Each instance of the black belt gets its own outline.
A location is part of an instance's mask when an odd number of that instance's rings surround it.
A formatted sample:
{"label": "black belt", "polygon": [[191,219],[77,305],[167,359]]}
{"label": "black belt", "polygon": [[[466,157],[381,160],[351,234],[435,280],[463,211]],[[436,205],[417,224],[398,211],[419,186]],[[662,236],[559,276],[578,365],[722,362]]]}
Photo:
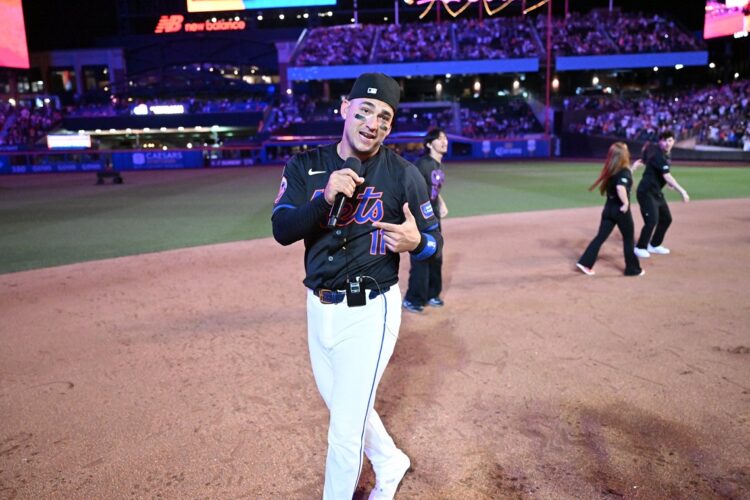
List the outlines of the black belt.
{"label": "black belt", "polygon": [[[337,304],[343,302],[346,297],[346,292],[343,290],[317,289],[314,292],[322,304]],[[385,294],[390,288],[390,286],[380,289],[373,289],[369,290],[369,298],[374,300],[378,295]]]}

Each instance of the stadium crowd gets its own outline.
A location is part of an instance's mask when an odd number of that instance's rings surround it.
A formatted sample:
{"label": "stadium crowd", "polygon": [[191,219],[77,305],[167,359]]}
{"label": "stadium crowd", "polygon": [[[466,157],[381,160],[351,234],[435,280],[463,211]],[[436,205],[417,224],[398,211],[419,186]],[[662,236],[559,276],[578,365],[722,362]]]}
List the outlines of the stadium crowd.
{"label": "stadium crowd", "polygon": [[[301,66],[361,64],[383,62],[470,60],[533,57],[543,54],[547,20],[543,14],[535,17],[496,17],[482,20],[462,19],[439,23],[432,22],[377,25],[352,25],[314,28],[302,41],[294,58],[294,65]],[[639,14],[594,10],[585,14],[574,12],[564,19],[554,18],[552,28],[552,42],[554,54],[563,56],[703,50],[702,42],[680,28],[676,23],[659,15],[647,16]]]}
{"label": "stadium crowd", "polygon": [[0,104],[0,145],[30,145],[45,136],[45,134],[59,124],[62,119],[62,112],[49,106],[39,107],[29,107],[20,105],[14,106],[8,103]]}
{"label": "stadium crowd", "polygon": [[608,110],[599,114],[587,116],[583,122],[571,125],[571,131],[586,134],[605,135],[637,140],[654,140],[662,129],[674,130],[677,140],[695,139],[696,143],[735,148],[750,148],[750,81],[744,80],[722,85],[684,91],[647,95],[634,99],[625,99],[615,96],[605,99]]}

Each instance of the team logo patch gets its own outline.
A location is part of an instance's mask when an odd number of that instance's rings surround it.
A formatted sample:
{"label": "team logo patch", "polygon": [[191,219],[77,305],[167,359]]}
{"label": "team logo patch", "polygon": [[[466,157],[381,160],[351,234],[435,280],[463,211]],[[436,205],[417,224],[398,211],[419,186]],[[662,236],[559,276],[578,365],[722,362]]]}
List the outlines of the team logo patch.
{"label": "team logo patch", "polygon": [[287,188],[287,180],[285,176],[282,176],[282,178],[278,194],[273,204],[277,204],[285,192]]}
{"label": "team logo patch", "polygon": [[428,201],[419,206],[422,214],[425,219],[428,219],[434,216],[434,214],[432,206],[430,202]]}
{"label": "team logo patch", "polygon": [[624,178],[621,178],[621,181],[625,184],[629,183],[628,182],[628,179],[626,177],[622,177]]}
{"label": "team logo patch", "polygon": [[663,171],[669,171],[669,165],[664,165],[662,168]]}
{"label": "team logo patch", "polygon": [[378,90],[379,89],[375,88],[370,87],[368,88],[367,89],[367,93],[370,94],[377,94]]}

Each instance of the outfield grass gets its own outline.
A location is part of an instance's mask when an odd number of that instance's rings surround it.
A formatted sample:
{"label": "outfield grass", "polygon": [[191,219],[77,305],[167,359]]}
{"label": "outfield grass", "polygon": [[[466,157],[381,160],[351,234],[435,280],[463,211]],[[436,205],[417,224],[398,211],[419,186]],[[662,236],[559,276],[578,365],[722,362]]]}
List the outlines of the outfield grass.
{"label": "outfield grass", "polygon": [[[35,175],[20,177],[0,176],[0,273],[200,245],[271,236],[270,213],[281,175],[281,167],[255,167],[248,169],[202,170],[124,173],[125,185],[93,186],[94,174]],[[598,174],[601,163],[519,163],[454,163],[446,165],[447,182],[443,192],[452,217],[509,212],[602,205],[602,197],[586,189]],[[682,168],[677,164],[672,173],[690,193],[693,200],[750,197],[750,168]],[[676,201],[679,197],[670,191],[667,196]]]}

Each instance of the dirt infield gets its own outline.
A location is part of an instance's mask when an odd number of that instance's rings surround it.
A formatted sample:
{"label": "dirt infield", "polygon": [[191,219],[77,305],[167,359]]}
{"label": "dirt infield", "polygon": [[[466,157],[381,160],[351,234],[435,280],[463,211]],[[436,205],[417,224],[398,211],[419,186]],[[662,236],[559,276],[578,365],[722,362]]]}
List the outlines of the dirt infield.
{"label": "dirt infield", "polygon": [[[578,209],[445,220],[445,308],[405,316],[398,345],[381,385],[376,406],[396,441],[412,458],[414,469],[405,479],[398,498],[428,499],[750,498],[750,265],[750,199],[672,204],[675,222],[666,242],[674,253],[642,261],[646,277],[624,278],[619,236],[613,235],[604,247],[593,278],[576,272],[573,264],[597,229],[600,209]],[[328,416],[314,385],[307,358],[301,244],[284,249],[267,239],[114,259],[0,276],[0,498],[320,498]],[[366,468],[356,496],[365,497],[374,480]]]}

